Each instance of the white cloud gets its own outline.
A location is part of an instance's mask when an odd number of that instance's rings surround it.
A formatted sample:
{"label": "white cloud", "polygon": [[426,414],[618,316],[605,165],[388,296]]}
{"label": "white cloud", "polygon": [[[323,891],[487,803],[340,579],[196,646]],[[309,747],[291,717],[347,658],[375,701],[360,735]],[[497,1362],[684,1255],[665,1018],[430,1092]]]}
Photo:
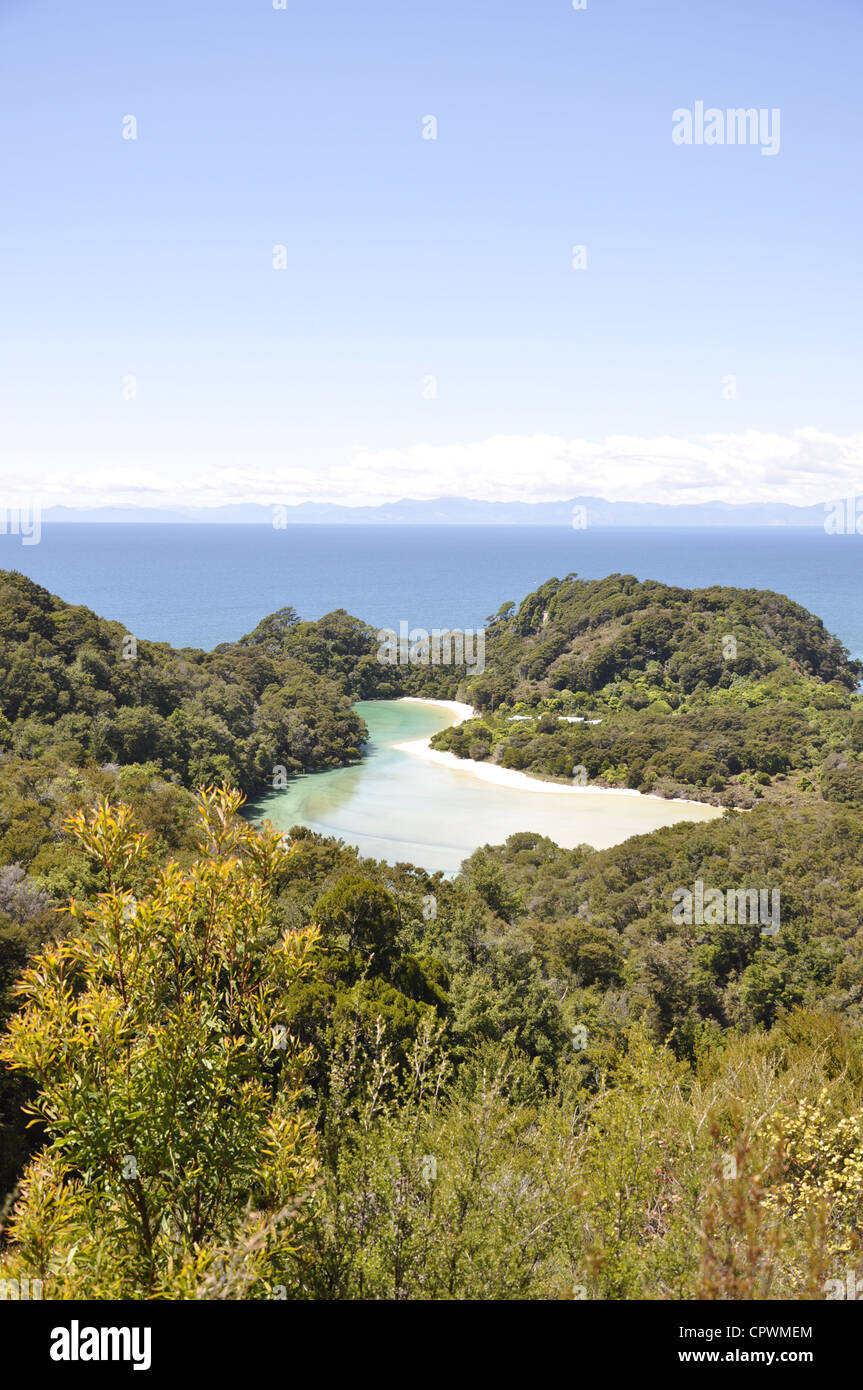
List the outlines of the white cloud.
{"label": "white cloud", "polygon": [[324,501],[355,505],[452,497],[492,501],[553,501],[589,494],[613,501],[646,501],[673,504],[713,501],[811,504],[863,492],[863,434],[841,437],[806,427],[786,435],[748,430],[738,434],[713,434],[690,438],[610,436],[601,441],[569,440],[549,435],[499,436],[462,446],[418,444],[406,449],[358,450],[344,463],[322,468],[277,465],[270,447],[257,463],[196,469],[174,457],[129,466],[31,469],[25,486],[20,473],[0,476],[0,494],[8,502],[25,491],[47,505],[215,506],[225,504]]}

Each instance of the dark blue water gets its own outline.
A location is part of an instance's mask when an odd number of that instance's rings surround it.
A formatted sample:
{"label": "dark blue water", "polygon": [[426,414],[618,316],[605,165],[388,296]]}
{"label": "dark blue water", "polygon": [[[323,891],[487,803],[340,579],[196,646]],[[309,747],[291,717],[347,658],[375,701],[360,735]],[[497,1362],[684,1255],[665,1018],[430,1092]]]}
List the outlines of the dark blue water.
{"label": "dark blue water", "polygon": [[69,602],[85,604],[103,616],[117,619],[139,637],[207,648],[248,633],[263,616],[289,603],[305,618],[316,618],[339,606],[376,626],[396,628],[402,619],[417,627],[462,628],[480,624],[506,600],[517,601],[545,580],[574,572],[591,579],[619,571],[693,588],[719,584],[778,590],[815,612],[856,656],[863,656],[863,536],[831,536],[818,529],[592,529],[506,527],[376,526],[298,526],[280,530],[254,525],[47,524],[38,545],[26,546],[15,536],[0,536],[0,566],[22,571]]}

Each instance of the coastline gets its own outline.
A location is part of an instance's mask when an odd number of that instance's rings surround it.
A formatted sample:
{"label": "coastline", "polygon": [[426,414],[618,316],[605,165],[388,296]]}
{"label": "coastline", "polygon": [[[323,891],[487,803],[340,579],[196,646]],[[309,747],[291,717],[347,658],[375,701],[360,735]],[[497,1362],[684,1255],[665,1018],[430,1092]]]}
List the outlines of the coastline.
{"label": "coastline", "polygon": [[[705,815],[705,819],[718,818],[723,814],[723,808],[715,807],[711,803],[678,798],[666,798],[643,793],[631,788],[606,788],[593,785],[579,786],[544,780],[520,771],[470,759],[459,758],[453,753],[431,749],[431,737],[392,745],[394,749],[425,761],[469,774],[479,780],[515,789],[537,793],[582,797],[587,796],[620,797],[667,806],[689,806],[716,813],[714,817]],[[457,715],[451,728],[474,716],[473,707],[460,702],[418,697],[398,697],[401,701],[425,704],[445,708]]]}

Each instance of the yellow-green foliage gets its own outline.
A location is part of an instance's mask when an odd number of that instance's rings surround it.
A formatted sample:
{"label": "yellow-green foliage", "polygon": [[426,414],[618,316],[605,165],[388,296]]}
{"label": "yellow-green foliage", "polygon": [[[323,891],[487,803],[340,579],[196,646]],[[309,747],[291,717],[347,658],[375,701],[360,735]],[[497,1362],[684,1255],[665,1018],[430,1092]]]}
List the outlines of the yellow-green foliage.
{"label": "yellow-green foliage", "polygon": [[278,938],[272,923],[272,895],[288,856],[276,832],[255,832],[237,813],[243,797],[222,789],[202,792],[198,800],[202,855],[186,872],[169,862],[136,900],[124,885],[146,860],[149,845],[128,808],[101,804],[91,816],[72,816],[70,828],[104,874],[109,889],[90,903],[70,903],[74,930],[34,959],[17,989],[22,1005],[0,1047],[1,1060],[36,1079],[38,1094],[29,1112],[44,1125],[50,1142],[25,1172],[9,1228],[10,1243],[0,1274],[42,1278],[46,1298],[194,1297],[201,1286],[213,1297],[263,1295],[293,1256],[315,1186],[318,1166],[310,1124],[299,1106],[306,1055],[296,1048],[281,1023],[287,990],[312,972],[317,933],[313,926]]}

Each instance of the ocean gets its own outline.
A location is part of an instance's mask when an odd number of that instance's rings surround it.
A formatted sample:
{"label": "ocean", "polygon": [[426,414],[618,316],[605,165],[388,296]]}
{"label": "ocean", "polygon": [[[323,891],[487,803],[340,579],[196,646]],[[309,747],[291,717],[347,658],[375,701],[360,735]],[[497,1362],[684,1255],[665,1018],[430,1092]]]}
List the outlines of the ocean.
{"label": "ocean", "polygon": [[863,657],[863,620],[860,603],[863,574],[863,535],[829,535],[817,528],[675,529],[428,526],[293,526],[280,530],[260,525],[98,524],[46,524],[36,546],[15,535],[0,535],[0,567],[19,570],[70,603],[86,605],[102,616],[118,620],[137,637],[208,649],[249,632],[263,616],[289,604],[305,619],[314,619],[339,606],[377,627],[463,628],[479,626],[506,601],[517,601],[547,579],[573,573],[592,579],[619,572],[693,588],[719,584],[779,591],[819,615],[855,656]]}

